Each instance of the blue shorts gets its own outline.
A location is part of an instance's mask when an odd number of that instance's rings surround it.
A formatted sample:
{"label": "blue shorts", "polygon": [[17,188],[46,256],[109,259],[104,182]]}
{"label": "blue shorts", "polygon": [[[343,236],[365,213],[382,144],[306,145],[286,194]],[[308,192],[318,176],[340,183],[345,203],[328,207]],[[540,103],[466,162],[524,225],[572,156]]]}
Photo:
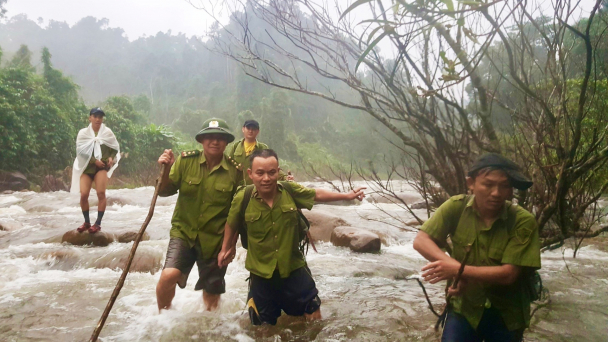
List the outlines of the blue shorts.
{"label": "blue shorts", "polygon": [[[248,300],[249,312],[252,324],[257,325],[265,323],[275,325],[283,310],[287,315],[297,316],[301,316],[305,314],[312,314],[320,308],[321,303],[315,283],[309,271],[308,267],[304,266],[294,271],[286,278],[281,278],[278,270],[275,270],[271,278],[266,279],[251,273],[250,280],[250,286]],[[255,305],[255,311],[252,307],[251,304]]]}
{"label": "blue shorts", "polygon": [[523,334],[524,328],[511,331],[508,330],[500,313],[497,309],[492,307],[484,310],[482,318],[476,330],[472,327],[463,315],[456,313],[452,310],[448,311],[441,342],[480,342],[484,341],[493,342],[519,342],[523,341]]}

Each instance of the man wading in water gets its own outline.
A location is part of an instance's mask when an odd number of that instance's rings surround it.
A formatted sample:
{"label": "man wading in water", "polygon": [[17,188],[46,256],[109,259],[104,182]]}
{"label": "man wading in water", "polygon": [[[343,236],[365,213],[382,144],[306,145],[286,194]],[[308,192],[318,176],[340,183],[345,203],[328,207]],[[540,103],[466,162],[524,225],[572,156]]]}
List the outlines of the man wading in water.
{"label": "man wading in water", "polygon": [[[540,268],[540,245],[537,225],[534,215],[507,200],[513,197],[513,188],[526,191],[532,184],[513,162],[499,155],[489,154],[479,158],[470,169],[466,182],[473,195],[455,195],[439,207],[435,213],[423,226],[414,241],[414,248],[430,262],[422,268],[424,280],[434,283],[444,280],[453,281],[457,275],[466,250],[470,245],[470,254],[457,288],[447,290],[452,297],[441,341],[496,341],[501,342],[522,341],[524,329],[530,324],[530,307],[529,278],[533,271]],[[448,257],[441,248],[445,248],[448,235],[451,239],[453,252]]]}
{"label": "man wading in water", "polygon": [[252,324],[257,325],[265,323],[274,325],[283,310],[286,314],[294,316],[305,316],[307,320],[321,319],[320,302],[315,283],[307,266],[304,256],[298,247],[300,238],[298,208],[305,208],[310,210],[315,202],[327,202],[343,200],[363,199],[364,195],[362,186],[348,193],[336,193],[322,189],[311,189],[292,182],[278,182],[279,172],[279,164],[278,157],[272,149],[254,151],[250,157],[251,168],[246,170],[254,185],[250,200],[243,214],[241,210],[246,188],[241,188],[234,197],[226,225],[223,246],[218,258],[219,267],[225,267],[234,259],[237,237],[237,230],[244,222],[247,231],[248,249],[245,266],[250,272],[249,312]]}
{"label": "man wading in water", "polygon": [[172,220],[172,227],[170,231],[170,239],[165,264],[156,289],[158,310],[170,308],[175,292],[176,284],[184,289],[189,273],[196,262],[198,268],[199,278],[194,290],[203,290],[203,298],[206,309],[210,311],[217,308],[221,294],[225,292],[225,267],[218,267],[217,255],[221,248],[224,228],[232,199],[238,185],[242,180],[242,174],[224,153],[227,144],[233,141],[234,137],[225,121],[220,119],[209,119],[203,125],[203,129],[194,137],[203,147],[203,151],[198,150],[183,152],[176,160],[171,150],[165,150],[157,162],[171,167],[170,173],[166,173],[159,191],[159,196],[170,196],[179,192]]}
{"label": "man wading in water", "polygon": [[[77,156],[73,165],[72,176],[71,193],[80,193],[80,205],[85,221],[77,230],[80,233],[87,231],[92,234],[101,230],[101,223],[106,207],[106,187],[109,179],[116,168],[120,159],[119,145],[113,132],[103,124],[105,113],[99,108],[93,108],[90,112],[89,118],[90,124],[87,128],[80,130],[77,137]],[[89,206],[88,197],[94,181],[98,199],[98,215],[95,223],[91,227],[89,215]]]}

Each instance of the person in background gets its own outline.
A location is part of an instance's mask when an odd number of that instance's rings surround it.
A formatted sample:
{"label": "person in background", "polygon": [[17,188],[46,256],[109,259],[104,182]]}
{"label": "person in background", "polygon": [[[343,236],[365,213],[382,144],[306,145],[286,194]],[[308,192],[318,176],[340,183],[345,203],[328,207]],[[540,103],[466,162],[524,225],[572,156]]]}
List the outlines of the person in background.
{"label": "person in background", "polygon": [[[80,204],[85,222],[76,230],[80,233],[87,231],[92,234],[99,232],[101,228],[101,223],[106,207],[106,189],[108,180],[118,165],[120,158],[120,148],[114,133],[103,123],[105,114],[101,108],[93,108],[89,115],[89,126],[79,131],[76,144],[77,156],[73,164],[71,193],[80,193]],[[88,197],[94,181],[98,200],[98,214],[95,222],[91,227],[89,215],[89,206]]]}

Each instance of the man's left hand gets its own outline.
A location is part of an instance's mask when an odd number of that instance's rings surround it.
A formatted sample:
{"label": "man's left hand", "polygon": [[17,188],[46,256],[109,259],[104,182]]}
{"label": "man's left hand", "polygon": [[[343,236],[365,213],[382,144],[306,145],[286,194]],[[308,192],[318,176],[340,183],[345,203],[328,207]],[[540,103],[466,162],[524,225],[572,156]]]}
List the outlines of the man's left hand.
{"label": "man's left hand", "polygon": [[346,194],[348,195],[348,198],[350,200],[358,199],[360,202],[365,196],[363,190],[367,188],[365,187],[359,187]]}
{"label": "man's left hand", "polygon": [[426,282],[428,280],[432,285],[440,281],[445,280],[452,279],[456,277],[458,273],[461,264],[457,261],[451,258],[446,260],[439,260],[429,263],[422,268],[423,273],[422,276]]}
{"label": "man's left hand", "polygon": [[109,157],[108,160],[107,164],[106,164],[108,169],[112,167],[114,163],[113,158]]}

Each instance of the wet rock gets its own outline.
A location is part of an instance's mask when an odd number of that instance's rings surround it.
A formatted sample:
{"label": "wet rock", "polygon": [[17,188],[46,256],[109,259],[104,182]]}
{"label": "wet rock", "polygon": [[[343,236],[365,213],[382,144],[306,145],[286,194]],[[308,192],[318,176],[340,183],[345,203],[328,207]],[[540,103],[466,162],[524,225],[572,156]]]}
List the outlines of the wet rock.
{"label": "wet rock", "polygon": [[[425,201],[421,201],[419,202],[414,203],[409,207],[412,209],[427,209],[427,203]],[[431,206],[434,204],[430,203],[429,202],[429,206]]]}
{"label": "wet rock", "polygon": [[137,205],[133,201],[126,198],[125,198],[114,196],[107,198],[107,206],[117,205],[121,206],[128,205]]}
{"label": "wet rock", "polygon": [[20,191],[24,190],[29,189],[29,183],[25,175],[19,172],[0,172],[0,191],[10,190],[13,191]]}
{"label": "wet rock", "polygon": [[92,245],[102,247],[106,246],[115,241],[113,234],[108,233],[101,231],[94,234],[91,234],[87,232],[80,233],[76,230],[72,230],[65,233],[62,238],[62,243],[65,242],[75,245],[81,246],[88,245]]}
{"label": "wet rock", "polygon": [[[137,231],[127,231],[129,232],[125,232],[117,234],[117,241],[121,243],[128,243],[134,241],[135,241],[136,237],[137,237],[138,233]],[[150,235],[146,232],[144,232],[141,241],[145,241],[150,240]]]}
{"label": "wet rock", "polygon": [[0,231],[6,231],[6,229],[0,222]]}
{"label": "wet rock", "polygon": [[6,190],[1,192],[3,193],[1,194],[12,194],[16,191],[10,190]]}
{"label": "wet rock", "polygon": [[[420,226],[421,224],[418,220],[414,219],[411,220],[406,222],[405,224],[408,226],[413,227]],[[426,220],[423,220],[423,224],[425,221]]]}
{"label": "wet rock", "polygon": [[388,204],[390,203],[401,204],[401,200],[405,202],[406,204],[410,205],[418,202],[421,200],[421,196],[417,193],[413,192],[396,192],[395,196],[388,194],[373,193],[366,197],[370,202],[375,203],[379,203]]}
{"label": "wet rock", "polygon": [[66,191],[68,190],[67,186],[63,181],[63,180],[52,175],[47,175],[44,179],[43,183],[41,187],[41,191],[45,192],[60,191]]}
{"label": "wet rock", "polygon": [[[163,254],[150,249],[145,248],[145,246],[141,246],[136,253],[129,269],[129,272],[141,272],[155,274],[162,266],[161,262]],[[96,268],[124,269],[130,253],[130,248],[112,253],[107,254],[96,260],[92,266]]]}
{"label": "wet rock", "polygon": [[335,228],[341,226],[346,226],[349,224],[341,218],[325,211],[312,209],[314,210],[310,211],[304,210],[303,212],[311,224],[310,230],[312,241],[322,241],[329,242],[331,238],[332,233]]}
{"label": "wet rock", "polygon": [[379,252],[381,247],[381,238],[376,234],[364,229],[352,227],[338,227],[333,230],[331,237],[331,241],[335,246],[348,247],[353,251],[362,253]]}

